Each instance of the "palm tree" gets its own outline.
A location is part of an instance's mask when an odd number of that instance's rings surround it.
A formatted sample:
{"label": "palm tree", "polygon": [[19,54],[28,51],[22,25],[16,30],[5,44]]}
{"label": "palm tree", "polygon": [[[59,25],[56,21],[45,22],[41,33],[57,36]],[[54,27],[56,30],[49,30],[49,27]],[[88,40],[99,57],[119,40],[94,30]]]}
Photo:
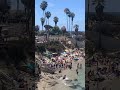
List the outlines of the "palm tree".
{"label": "palm tree", "polygon": [[67,21],[67,31],[68,29],[68,13],[71,11],[67,8],[65,8],[64,11],[66,15]]}
{"label": "palm tree", "polygon": [[41,19],[42,29],[43,31],[43,27],[45,20],[45,18],[42,17]]}
{"label": "palm tree", "polygon": [[54,20],[53,21],[55,22],[55,26],[57,26],[58,18],[59,17],[54,17]]}
{"label": "palm tree", "polygon": [[43,11],[43,17],[44,15],[45,9],[46,9],[48,5],[46,1],[42,1],[41,5],[40,6],[40,7]]}
{"label": "palm tree", "polygon": [[72,24],[71,31],[72,33],[73,25],[73,20],[75,16],[75,15],[72,11],[71,15],[71,19],[72,23],[70,24]]}
{"label": "palm tree", "polygon": [[51,16],[51,14],[48,10],[45,14],[48,20],[48,26],[49,24],[49,19]]}
{"label": "palm tree", "polygon": [[[69,31],[70,29],[70,24],[71,12],[68,12],[69,22]],[[70,33],[71,33],[71,32],[70,31]]]}

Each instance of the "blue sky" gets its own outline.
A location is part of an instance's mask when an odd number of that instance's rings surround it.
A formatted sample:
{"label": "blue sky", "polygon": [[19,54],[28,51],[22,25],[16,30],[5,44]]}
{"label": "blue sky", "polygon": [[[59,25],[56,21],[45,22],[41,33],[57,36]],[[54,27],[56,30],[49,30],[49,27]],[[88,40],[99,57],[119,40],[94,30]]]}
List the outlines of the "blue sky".
{"label": "blue sky", "polygon": [[[61,28],[62,26],[66,26],[67,22],[66,24],[67,20],[66,22],[66,16],[64,12],[65,7],[66,8],[69,8],[71,12],[74,12],[75,13],[74,24],[78,24],[79,26],[79,31],[84,31],[85,29],[85,0],[44,0],[47,1],[48,5],[47,9],[46,10],[46,11],[50,11],[51,12],[51,16],[49,20],[49,24],[53,26],[54,26],[54,24],[53,20],[54,16],[57,16],[59,19],[59,21],[57,25]],[[35,0],[35,25],[39,25],[41,29],[41,26],[42,28],[40,18],[43,17],[43,12],[41,8],[40,9],[40,5],[43,0]]]}

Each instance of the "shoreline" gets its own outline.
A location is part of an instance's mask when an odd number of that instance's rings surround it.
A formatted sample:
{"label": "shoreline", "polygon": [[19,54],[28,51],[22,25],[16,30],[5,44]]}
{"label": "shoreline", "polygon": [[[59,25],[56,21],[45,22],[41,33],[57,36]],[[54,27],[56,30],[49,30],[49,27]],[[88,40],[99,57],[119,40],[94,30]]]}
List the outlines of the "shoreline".
{"label": "shoreline", "polygon": [[[85,82],[84,80],[83,78],[81,79],[79,79],[79,77],[76,72],[77,66],[77,64],[78,62],[82,64],[83,68],[81,69],[79,69],[79,75],[83,74],[84,77],[85,72],[84,74],[84,71],[85,67],[84,69],[85,62],[84,57],[82,60],[74,61],[73,59],[72,63],[73,61],[72,69],[71,70],[67,68],[67,69],[61,71],[63,72],[59,73],[60,72],[56,71],[55,74],[51,74],[47,73],[44,75],[43,71],[41,75],[44,77],[37,83],[38,88],[36,89],[39,90],[62,90],[60,89],[67,90],[76,90],[78,89],[73,89],[73,87],[70,87],[68,83],[68,85],[64,82],[66,81],[62,79],[65,74],[66,76],[68,79],[68,80],[72,80],[73,81],[77,79],[78,80],[84,81],[83,83],[79,82],[80,87],[84,88],[85,87],[84,83]],[[78,90],[80,90],[79,88]]]}

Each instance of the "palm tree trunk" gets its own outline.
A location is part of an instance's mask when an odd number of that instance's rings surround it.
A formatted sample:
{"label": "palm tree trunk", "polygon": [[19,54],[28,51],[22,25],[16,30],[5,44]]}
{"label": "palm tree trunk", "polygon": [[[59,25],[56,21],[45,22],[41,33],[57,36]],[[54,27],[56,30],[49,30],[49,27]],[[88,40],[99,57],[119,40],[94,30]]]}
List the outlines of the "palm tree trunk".
{"label": "palm tree trunk", "polygon": [[43,29],[43,24],[42,26],[42,31]]}
{"label": "palm tree trunk", "polygon": [[72,34],[73,25],[73,21],[72,19],[71,26],[71,32]]}
{"label": "palm tree trunk", "polygon": [[55,26],[57,26],[57,22],[55,22]]}
{"label": "palm tree trunk", "polygon": [[47,17],[45,15],[46,11],[45,10],[44,15],[46,24],[47,26]]}
{"label": "palm tree trunk", "polygon": [[71,35],[70,24],[70,16],[69,18],[69,29]]}
{"label": "palm tree trunk", "polygon": [[[48,41],[49,39],[49,28],[48,30]],[[49,17],[48,19],[48,26],[49,24]]]}
{"label": "palm tree trunk", "polygon": [[43,18],[44,16],[44,9],[43,11]]}
{"label": "palm tree trunk", "polygon": [[48,26],[49,24],[49,17],[48,19]]}
{"label": "palm tree trunk", "polygon": [[90,0],[88,0],[88,12],[87,23],[87,28],[88,30],[89,18],[89,6]]}
{"label": "palm tree trunk", "polygon": [[67,19],[67,31],[68,29],[68,17],[66,13]]}
{"label": "palm tree trunk", "polygon": [[17,12],[19,9],[19,0],[17,0]]}
{"label": "palm tree trunk", "polygon": [[68,19],[68,26],[67,30],[69,31],[69,16]]}
{"label": "palm tree trunk", "polygon": [[72,30],[73,28],[73,21],[72,23]]}
{"label": "palm tree trunk", "polygon": [[47,24],[47,18],[45,16],[46,26]]}

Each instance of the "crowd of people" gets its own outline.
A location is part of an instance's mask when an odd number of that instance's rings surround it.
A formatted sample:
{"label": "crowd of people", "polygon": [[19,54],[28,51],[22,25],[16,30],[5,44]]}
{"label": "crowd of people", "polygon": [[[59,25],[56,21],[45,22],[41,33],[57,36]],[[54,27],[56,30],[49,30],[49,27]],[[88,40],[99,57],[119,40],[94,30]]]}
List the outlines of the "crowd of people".
{"label": "crowd of people", "polygon": [[[58,54],[59,53],[51,53],[54,55],[51,55],[52,54],[48,51],[45,53],[39,55],[39,54],[36,56],[40,56],[37,62],[39,63],[40,60],[40,68],[36,70],[38,71],[41,70],[41,74],[39,73],[36,74],[40,75],[39,80],[39,81],[35,83],[39,83],[38,88],[40,84],[41,85],[47,82],[47,81],[52,83],[53,80],[59,80],[59,79],[64,81],[65,80],[69,77],[69,79],[70,78],[74,78],[70,76],[72,75],[73,74],[68,75],[68,71],[70,73],[70,72],[74,73],[76,78],[79,77],[80,68],[81,70],[83,67],[82,63],[83,64],[82,60],[85,58],[85,54],[84,49],[79,49],[77,48],[73,49],[67,49],[64,51]],[[49,57],[49,54],[50,54],[51,57]],[[47,53],[48,55],[46,55]]]}
{"label": "crowd of people", "polygon": [[[41,68],[44,67],[45,67],[52,70],[56,71],[60,71],[58,72],[61,73],[61,71],[67,69],[67,68],[72,69],[72,64],[73,62],[71,61],[75,60],[79,60],[80,58],[78,57],[83,57],[84,56],[83,52],[79,51],[81,50],[76,49],[74,50],[67,50],[59,55],[54,56],[49,59],[47,57],[43,57],[41,60]],[[81,68],[81,64],[79,64],[76,66]],[[76,72],[78,71],[77,69]]]}

